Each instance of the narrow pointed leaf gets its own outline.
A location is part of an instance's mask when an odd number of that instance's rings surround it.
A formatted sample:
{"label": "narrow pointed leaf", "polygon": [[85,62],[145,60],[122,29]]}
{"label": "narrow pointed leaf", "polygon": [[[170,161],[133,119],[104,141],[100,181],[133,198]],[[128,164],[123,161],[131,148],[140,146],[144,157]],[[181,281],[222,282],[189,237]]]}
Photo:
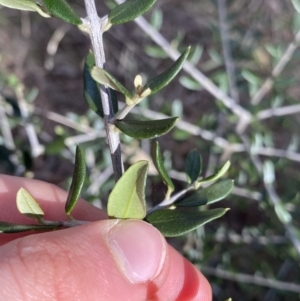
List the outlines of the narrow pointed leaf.
{"label": "narrow pointed leaf", "polygon": [[5,222],[0,222],[0,233],[16,233],[30,231],[38,231],[53,230],[53,226],[37,225],[29,225],[17,224]]}
{"label": "narrow pointed leaf", "polygon": [[0,0],[0,4],[7,7],[15,9],[32,11],[36,11],[37,6],[36,1],[37,0]]}
{"label": "narrow pointed leaf", "polygon": [[132,94],[115,78],[105,70],[101,68],[97,67],[93,67],[95,68],[92,68],[91,74],[94,80],[101,84],[109,87],[120,92],[129,98],[132,98]]}
{"label": "narrow pointed leaf", "polygon": [[86,59],[84,67],[84,97],[86,101],[89,106],[95,113],[101,117],[104,117],[104,114],[102,104],[101,97],[99,89],[99,84],[92,78],[90,69],[91,70],[95,65],[95,61],[93,53],[89,53]]}
{"label": "narrow pointed leaf", "polygon": [[143,219],[146,214],[145,187],[148,168],[149,162],[144,160],[137,162],[128,169],[119,180],[114,187],[110,195],[109,196],[107,208],[108,215],[113,218],[130,219],[128,218]]}
{"label": "narrow pointed leaf", "polygon": [[150,214],[146,217],[146,220],[158,229],[164,236],[168,237],[172,237],[179,236],[183,234],[187,233],[208,222],[220,217],[225,214],[228,209],[222,209],[214,209],[206,211],[182,211],[177,209],[173,210],[164,209],[155,211]]}
{"label": "narrow pointed leaf", "polygon": [[175,125],[178,119],[178,117],[169,118],[160,120],[139,121],[137,120],[126,120],[124,119],[115,121],[115,126],[121,131],[127,135],[134,138],[139,139],[150,139],[158,137],[165,134],[171,130]]}
{"label": "narrow pointed leaf", "polygon": [[[95,65],[95,61],[93,53],[89,53],[87,57],[85,62],[83,75],[84,81],[84,97],[86,101],[89,106],[95,113],[101,117],[104,117],[104,113],[102,103],[101,96],[99,88],[99,84],[94,80],[91,74],[91,70]],[[118,102],[117,95],[116,91],[110,88],[109,88],[112,104],[114,114],[118,113]]]}
{"label": "narrow pointed leaf", "polygon": [[50,15],[58,18],[68,23],[76,25],[82,24],[82,22],[79,16],[65,0],[41,0],[41,6],[40,4],[41,9]]}
{"label": "narrow pointed leaf", "polygon": [[118,111],[118,101],[117,92],[114,90],[110,88],[109,89],[111,98],[112,106],[114,114],[116,114]]}
{"label": "narrow pointed leaf", "polygon": [[202,206],[202,205],[214,203],[223,199],[232,191],[233,187],[233,180],[229,179],[224,179],[205,188],[197,190],[190,195],[182,199],[175,203],[175,206],[180,207],[185,206],[183,207],[198,206]]}
{"label": "narrow pointed leaf", "polygon": [[174,204],[177,207],[189,207],[200,206],[204,205],[208,203],[207,192],[206,188],[202,189],[200,189],[197,191],[192,192],[192,193],[181,199]]}
{"label": "narrow pointed leaf", "polygon": [[24,188],[20,188],[18,192],[17,191],[16,201],[17,207],[20,213],[28,217],[36,219],[42,218],[44,216],[44,212],[43,211],[35,200]]}
{"label": "narrow pointed leaf", "polygon": [[219,201],[223,199],[229,195],[232,190],[234,186],[234,181],[230,179],[224,179],[208,187],[207,188],[207,194],[208,204],[214,203]]}
{"label": "narrow pointed leaf", "polygon": [[197,180],[201,172],[202,166],[202,162],[201,157],[199,153],[196,149],[194,149],[190,151],[185,161],[185,166],[184,168],[188,178],[188,182],[191,183],[192,183]]}
{"label": "narrow pointed leaf", "polygon": [[109,22],[112,24],[120,24],[134,20],[134,19],[143,14],[151,8],[156,1],[157,0],[127,0],[127,1],[117,6],[113,9],[111,11],[108,16]]}
{"label": "narrow pointed leaf", "polygon": [[186,51],[175,61],[171,67],[156,77],[152,79],[144,86],[144,91],[148,88],[152,89],[151,90],[151,94],[155,93],[166,86],[178,73],[181,69],[183,64],[188,56],[188,55],[190,51],[190,47],[188,47]]}
{"label": "narrow pointed leaf", "polygon": [[155,141],[152,145],[151,152],[151,156],[154,164],[159,174],[166,186],[168,186],[171,191],[174,191],[174,185],[169,176],[164,166],[164,164],[160,148],[158,141]]}
{"label": "narrow pointed leaf", "polygon": [[81,149],[78,145],[76,148],[75,160],[75,164],[73,174],[72,181],[67,199],[65,206],[65,211],[67,215],[69,215],[75,206],[77,202],[85,179],[86,171],[85,155],[83,149]]}
{"label": "narrow pointed leaf", "polygon": [[198,180],[198,184],[211,182],[216,180],[225,175],[228,170],[230,166],[230,161],[226,161],[224,165],[214,174],[210,176],[199,181]]}

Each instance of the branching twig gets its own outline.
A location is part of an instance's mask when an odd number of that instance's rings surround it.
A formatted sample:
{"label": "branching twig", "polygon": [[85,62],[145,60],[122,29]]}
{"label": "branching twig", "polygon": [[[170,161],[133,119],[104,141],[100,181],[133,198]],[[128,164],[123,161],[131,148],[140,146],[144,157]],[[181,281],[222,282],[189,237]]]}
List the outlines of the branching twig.
{"label": "branching twig", "polygon": [[[113,168],[114,172],[114,176],[116,181],[120,178],[123,173],[123,164],[121,156],[120,142],[119,137],[119,132],[115,130],[113,124],[110,123],[114,115],[109,91],[107,87],[100,85],[100,91],[101,97],[104,114],[104,118],[108,141],[109,146],[111,155]],[[105,56],[103,44],[103,28],[106,22],[105,18],[102,19],[98,16],[94,0],[85,0],[85,5],[87,14],[87,18],[82,20],[90,36],[94,53],[96,66],[101,68],[105,68]]]}
{"label": "branching twig", "polygon": [[3,141],[6,148],[10,150],[14,150],[15,148],[14,140],[12,134],[10,126],[4,109],[3,107],[4,105],[4,100],[1,94],[0,97],[0,125],[4,141]]}
{"label": "branching twig", "polygon": [[261,120],[271,118],[275,116],[280,116],[296,114],[300,112],[300,106],[298,103],[297,105],[293,105],[275,108],[268,109],[260,111],[256,114],[256,118],[259,120]]}
{"label": "branching twig", "polygon": [[[280,221],[282,222],[285,229],[289,238],[298,254],[299,256],[300,254],[300,242],[293,226],[290,222],[284,222]],[[282,206],[282,203],[273,185],[274,184],[263,182],[265,190],[266,191],[270,201],[274,207],[275,208],[279,206]],[[249,142],[246,136],[244,135],[240,135],[240,137],[246,146],[247,146],[250,157],[258,173],[259,173],[262,177],[263,167],[262,163],[259,157],[251,153],[250,148]]]}
{"label": "branching twig", "polygon": [[229,85],[230,90],[230,94],[233,100],[238,103],[239,101],[239,95],[237,86],[236,81],[236,76],[235,72],[234,63],[231,55],[230,46],[229,36],[228,32],[227,19],[226,0],[218,0],[218,8],[220,27],[220,31],[222,43],[223,55],[225,63],[226,69]]}
{"label": "branching twig", "polygon": [[28,121],[29,115],[26,102],[24,95],[24,87],[21,83],[16,89],[16,93],[18,104],[20,109],[21,115],[25,124],[24,126],[26,131],[31,148],[31,152],[33,157],[37,157],[43,153],[44,151],[44,146],[40,144],[34,127],[33,124],[29,123]]}
{"label": "branching twig", "polygon": [[[209,79],[194,66],[190,63],[186,61],[183,66],[183,70],[184,70],[189,74],[205,88],[209,92],[219,100],[238,117],[241,122],[239,127],[239,131],[243,129],[243,123],[249,124],[247,123],[252,119],[252,115],[245,109],[239,105],[235,103],[235,101],[227,95],[221,90]],[[173,49],[169,42],[156,30],[147,22],[145,18],[141,17],[134,20],[137,24],[145,33],[149,35],[152,40],[163,49],[166,53],[172,60],[176,60],[180,54],[177,50]],[[122,0],[114,0],[119,4],[123,2]]]}
{"label": "branching twig", "polygon": [[287,64],[291,59],[294,53],[299,46],[300,38],[300,29],[296,34],[293,41],[289,44],[286,50],[279,61],[275,66],[271,73],[271,77],[267,78],[261,87],[256,93],[253,97],[251,101],[251,104],[255,105],[259,104],[266,94],[272,89],[274,82],[274,78],[278,77],[281,73]]}

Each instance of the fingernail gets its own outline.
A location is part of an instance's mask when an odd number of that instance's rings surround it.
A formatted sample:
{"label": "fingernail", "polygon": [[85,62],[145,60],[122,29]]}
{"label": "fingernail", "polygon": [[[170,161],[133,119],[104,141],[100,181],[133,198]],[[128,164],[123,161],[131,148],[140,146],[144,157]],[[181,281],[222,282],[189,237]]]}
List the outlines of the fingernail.
{"label": "fingernail", "polygon": [[160,273],[165,258],[166,248],[166,244],[164,239],[157,229],[143,221],[135,220],[121,220],[112,227],[108,232],[107,240],[109,248],[118,266],[128,280],[133,283],[145,283],[155,278]]}

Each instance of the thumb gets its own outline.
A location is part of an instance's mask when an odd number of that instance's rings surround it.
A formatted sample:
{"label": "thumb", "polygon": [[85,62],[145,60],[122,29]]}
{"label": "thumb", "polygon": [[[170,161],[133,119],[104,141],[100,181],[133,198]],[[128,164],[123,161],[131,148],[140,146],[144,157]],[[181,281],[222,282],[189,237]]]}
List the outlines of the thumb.
{"label": "thumb", "polygon": [[[205,279],[197,270],[172,248],[167,245],[164,239],[156,229],[147,223],[136,220],[104,220],[73,228],[52,232],[32,235],[17,239],[5,245],[0,248],[0,278],[4,282],[0,294],[0,300],[22,300],[26,301],[45,300],[57,301],[80,300],[98,301],[123,300],[137,301],[156,300],[196,300],[211,301],[210,287]],[[188,283],[188,297],[184,297],[184,290],[186,290],[186,278],[181,275],[187,274],[194,284]]]}

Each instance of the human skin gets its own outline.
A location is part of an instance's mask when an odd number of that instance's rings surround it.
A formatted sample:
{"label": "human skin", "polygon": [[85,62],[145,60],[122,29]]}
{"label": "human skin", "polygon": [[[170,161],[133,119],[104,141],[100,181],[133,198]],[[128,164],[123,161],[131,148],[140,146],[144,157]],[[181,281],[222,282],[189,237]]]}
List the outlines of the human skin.
{"label": "human skin", "polygon": [[[71,301],[80,300],[95,301],[180,301],[212,301],[211,288],[207,280],[196,268],[166,242],[162,235],[152,226],[142,221],[132,220],[123,221],[107,219],[106,213],[83,200],[79,200],[72,214],[75,219],[92,221],[88,224],[62,230],[40,233],[32,232],[13,234],[0,234],[0,276],[1,282],[0,301],[33,301],[37,300],[50,301]],[[38,202],[45,213],[45,220],[66,220],[64,209],[67,193],[58,187],[44,182],[22,178],[0,175],[0,221],[19,223],[32,223],[31,219],[21,215],[17,210],[15,200],[17,191],[23,186]]]}

